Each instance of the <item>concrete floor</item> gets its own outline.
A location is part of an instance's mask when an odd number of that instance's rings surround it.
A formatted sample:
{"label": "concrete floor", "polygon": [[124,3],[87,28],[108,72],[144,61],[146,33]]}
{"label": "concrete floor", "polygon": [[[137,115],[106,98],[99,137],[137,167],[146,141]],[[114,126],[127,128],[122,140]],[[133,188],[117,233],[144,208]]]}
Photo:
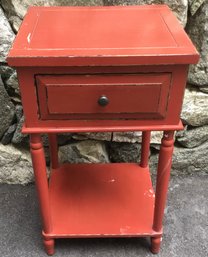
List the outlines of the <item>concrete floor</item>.
{"label": "concrete floor", "polygon": [[[161,251],[157,256],[162,257],[204,257],[208,256],[208,175],[197,175],[193,176],[172,177],[169,190],[168,204],[166,210],[166,217],[164,221],[164,234]],[[44,252],[40,235],[41,227],[35,189],[34,185],[23,186],[19,185],[0,185],[0,257],[37,257],[47,256]],[[56,240],[56,251],[55,256],[59,257],[80,257],[93,257],[97,256],[101,257],[144,256],[146,257],[155,256],[148,251],[149,243],[148,239],[142,239],[134,238],[126,239],[62,239]]]}

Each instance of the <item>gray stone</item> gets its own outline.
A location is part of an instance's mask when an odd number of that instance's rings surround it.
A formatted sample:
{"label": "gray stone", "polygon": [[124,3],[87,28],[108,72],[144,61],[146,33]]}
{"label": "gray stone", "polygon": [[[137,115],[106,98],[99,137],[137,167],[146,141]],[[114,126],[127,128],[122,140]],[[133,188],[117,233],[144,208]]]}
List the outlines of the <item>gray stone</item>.
{"label": "gray stone", "polygon": [[11,68],[6,65],[2,65],[1,67],[0,65],[0,73],[4,82],[5,88],[7,91],[10,97],[15,103],[20,104],[21,102],[20,96],[20,92],[18,83],[16,71],[15,70]]}
{"label": "gray stone", "polygon": [[179,174],[184,173],[193,174],[191,173],[200,172],[204,172],[208,173],[208,157],[207,159],[208,153],[208,143],[206,140],[206,142],[199,146],[191,149],[179,147],[175,147],[174,151],[173,160],[173,164],[172,168],[173,172],[179,171]]}
{"label": "gray stone", "polygon": [[17,184],[27,184],[34,181],[33,174],[33,172],[31,160],[29,152],[24,149],[18,149],[15,147],[11,145],[3,146],[5,145],[0,144],[0,183]]}
{"label": "gray stone", "polygon": [[200,91],[208,94],[208,87],[199,87],[199,89]]}
{"label": "gray stone", "polygon": [[2,81],[0,76],[0,139],[11,124],[11,123],[13,120],[15,113],[15,108],[10,99],[5,89]]}
{"label": "gray stone", "polygon": [[[71,133],[65,133],[63,134],[58,134],[57,137],[58,145],[61,146],[66,144],[69,143],[70,139],[71,141],[72,135]],[[48,134],[43,134],[42,137],[42,141],[44,146],[48,147],[49,145],[49,143]]]}
{"label": "gray stone", "polygon": [[15,36],[13,31],[12,30],[8,21],[4,14],[4,13],[0,6],[0,62],[6,62],[6,58],[9,50],[13,41]]}
{"label": "gray stone", "polygon": [[12,27],[13,31],[17,33],[19,29],[22,22],[22,20],[17,16],[11,16],[10,18],[9,16],[9,21]]}
{"label": "gray stone", "polygon": [[93,5],[101,5],[103,4],[102,0],[1,0],[2,7],[3,7],[8,17],[15,16],[19,17],[22,20],[25,15],[29,6],[74,6],[79,5],[81,6],[86,5],[84,6]]}
{"label": "gray stone", "polygon": [[26,134],[22,134],[21,132],[24,121],[24,116],[22,116],[17,125],[17,127],[12,139],[12,143],[15,144],[24,144],[28,145],[29,136]]}
{"label": "gray stone", "polygon": [[1,143],[4,145],[6,145],[10,143],[11,141],[17,126],[17,124],[14,124],[10,126],[3,136],[1,140]]}
{"label": "gray stone", "polygon": [[105,144],[104,142],[101,142],[93,140],[84,140],[86,141],[82,141],[74,143],[59,147],[59,159],[61,163],[69,162],[70,163],[108,163],[109,159]]}
{"label": "gray stone", "polygon": [[161,140],[163,136],[163,131],[152,131],[151,134],[151,144],[160,144],[161,142]]}
{"label": "gray stone", "polygon": [[107,141],[111,141],[112,133],[110,132],[96,132],[92,133],[77,133],[72,136],[74,138],[72,139],[81,140],[91,139],[96,140]]}
{"label": "gray stone", "polygon": [[15,105],[17,104],[21,104],[21,100],[20,96],[16,95],[10,95],[10,97],[12,101]]}
{"label": "gray stone", "polygon": [[[24,117],[22,113],[22,106],[19,105],[18,109],[17,107],[16,110],[17,123],[18,122],[17,128],[12,139],[12,143],[15,144],[24,144],[28,145],[29,143],[29,135],[25,134],[22,134],[21,132],[24,121]],[[71,137],[71,133],[66,133],[62,134],[58,134],[57,137],[58,141],[58,145],[61,146],[66,144],[70,141]],[[47,134],[43,134],[42,137],[42,142],[45,147],[48,147],[49,145],[48,136]]]}
{"label": "gray stone", "polygon": [[50,146],[49,145],[48,136],[47,134],[42,134],[41,137],[43,146],[46,147]]}
{"label": "gray stone", "polygon": [[187,31],[189,35],[196,47],[200,54],[200,59],[199,63],[195,65],[191,65],[190,68],[188,79],[191,84],[199,86],[208,86],[208,1],[205,1],[205,2],[199,9],[194,16],[190,16],[188,20],[187,27]]}
{"label": "gray stone", "polygon": [[[208,141],[206,141],[206,142],[197,147],[193,148],[186,148],[175,146],[173,156],[171,173],[175,175],[190,174],[192,174],[196,172],[207,173],[208,173]],[[158,154],[153,154],[150,159],[150,163],[151,171],[154,173],[156,173],[157,168]]]}
{"label": "gray stone", "polygon": [[199,8],[200,6],[201,8],[201,5],[207,0],[189,0],[189,9],[192,16],[196,13]]}
{"label": "gray stone", "polygon": [[4,83],[6,89],[9,95],[13,102],[14,102],[17,104],[21,104],[20,92],[18,83],[16,71],[12,68],[7,66],[8,65],[0,65],[0,74]]}
{"label": "gray stone", "polygon": [[14,73],[14,69],[6,65],[0,65],[0,74],[2,78],[2,79],[4,82],[8,79],[9,79],[10,76]]}
{"label": "gray stone", "polygon": [[160,149],[160,144],[151,144],[150,146],[150,150],[154,152],[155,150],[159,151]]}
{"label": "gray stone", "polygon": [[132,143],[141,142],[141,140],[142,132],[140,131],[130,131],[126,132],[113,132],[112,141],[115,142],[121,142]]}
{"label": "gray stone", "polygon": [[167,4],[172,10],[183,26],[187,25],[186,24],[187,18],[188,4],[188,0],[105,0],[103,1],[105,5],[134,5],[153,4]]}
{"label": "gray stone", "polygon": [[[141,143],[142,141],[142,132],[141,131],[137,131],[133,132],[113,132],[112,142],[124,142],[133,143],[137,142]],[[158,131],[152,131],[151,134],[151,144],[160,144],[163,133],[164,132]]]}
{"label": "gray stone", "polygon": [[196,147],[202,144],[206,141],[208,140],[208,125],[205,126],[204,126],[193,128],[189,128],[189,125],[187,130],[177,132],[176,136],[176,140],[179,144],[183,146],[183,147],[192,148]]}
{"label": "gray stone", "polygon": [[69,143],[70,139],[71,141],[72,135],[71,133],[65,133],[63,134],[58,134],[58,145],[61,146],[66,144]]}
{"label": "gray stone", "polygon": [[[154,0],[104,0],[103,3],[104,1],[104,5],[108,6],[121,5],[125,6],[130,5],[137,5],[152,4],[155,2],[157,2]],[[157,1],[158,2],[159,2],[159,0]]]}
{"label": "gray stone", "polygon": [[[44,153],[47,167],[50,167],[50,154],[49,147],[44,147]],[[48,168],[47,173],[49,175],[50,175],[50,171]]]}
{"label": "gray stone", "polygon": [[190,87],[186,89],[185,94],[181,117],[184,123],[189,125],[196,126],[200,126],[208,124],[208,94],[206,94],[197,90],[197,89],[198,88]]}
{"label": "gray stone", "polygon": [[15,94],[19,96],[20,94],[20,92],[18,82],[17,75],[16,71],[14,71],[5,82],[5,86],[7,87],[7,91],[10,92],[12,93],[10,94]]}
{"label": "gray stone", "polygon": [[23,109],[22,105],[17,105],[16,104],[15,109],[16,114],[17,122],[19,122],[23,115]]}
{"label": "gray stone", "polygon": [[24,122],[23,109],[22,105],[16,105],[15,108],[16,116],[17,126],[14,134],[12,138],[12,143],[15,144],[20,144],[22,143],[28,145],[29,136],[25,134],[22,134],[21,131],[22,127]]}
{"label": "gray stone", "polygon": [[109,150],[110,160],[113,162],[138,162],[140,161],[140,157],[141,145],[138,143],[123,143],[111,142],[109,146]]}
{"label": "gray stone", "polygon": [[54,0],[54,4],[52,5],[67,6],[101,6],[103,5],[103,1],[101,0]]}

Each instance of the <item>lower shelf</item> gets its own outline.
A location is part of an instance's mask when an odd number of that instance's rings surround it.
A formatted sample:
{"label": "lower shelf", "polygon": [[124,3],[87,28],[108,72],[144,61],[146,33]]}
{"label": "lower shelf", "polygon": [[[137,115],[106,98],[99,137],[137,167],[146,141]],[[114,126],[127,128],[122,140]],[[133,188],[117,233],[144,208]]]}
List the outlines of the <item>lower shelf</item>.
{"label": "lower shelf", "polygon": [[48,236],[55,237],[96,237],[137,236],[154,235],[152,228],[154,204],[154,193],[148,168],[141,168],[138,164],[132,163],[115,164],[64,164],[59,169],[53,170],[50,181],[49,190],[52,221],[52,233]]}

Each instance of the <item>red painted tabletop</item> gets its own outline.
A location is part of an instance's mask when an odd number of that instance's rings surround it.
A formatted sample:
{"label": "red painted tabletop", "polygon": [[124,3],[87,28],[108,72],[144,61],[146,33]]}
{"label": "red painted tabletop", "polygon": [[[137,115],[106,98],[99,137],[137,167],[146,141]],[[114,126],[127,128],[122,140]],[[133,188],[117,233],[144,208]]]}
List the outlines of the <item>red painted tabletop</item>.
{"label": "red painted tabletop", "polygon": [[164,5],[151,5],[147,6],[87,7],[30,7],[27,13],[7,59],[9,64],[14,66],[53,65],[59,66],[74,65],[103,65],[134,64],[195,63],[198,59],[198,53],[174,15],[168,7]]}

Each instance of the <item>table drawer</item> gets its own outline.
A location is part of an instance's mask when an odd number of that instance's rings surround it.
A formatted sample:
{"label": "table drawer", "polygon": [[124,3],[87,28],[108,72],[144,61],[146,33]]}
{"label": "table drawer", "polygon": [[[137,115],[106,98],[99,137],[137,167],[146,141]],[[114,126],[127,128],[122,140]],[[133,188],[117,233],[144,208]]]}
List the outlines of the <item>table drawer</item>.
{"label": "table drawer", "polygon": [[169,94],[171,82],[171,73],[151,73],[153,74],[111,75],[40,75],[36,76],[37,91],[39,107],[39,118],[43,120],[64,119],[163,119],[166,115]]}

